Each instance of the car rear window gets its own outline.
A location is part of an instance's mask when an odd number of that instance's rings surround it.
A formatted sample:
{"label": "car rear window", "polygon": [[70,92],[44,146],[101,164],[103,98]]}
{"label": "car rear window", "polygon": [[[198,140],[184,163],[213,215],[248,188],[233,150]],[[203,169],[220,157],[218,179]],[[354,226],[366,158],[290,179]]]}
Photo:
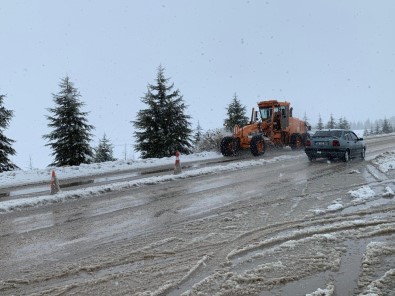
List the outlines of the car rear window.
{"label": "car rear window", "polygon": [[332,131],[317,131],[313,136],[313,138],[322,137],[337,137],[337,138],[341,137],[342,133],[342,131],[338,130],[334,130]]}

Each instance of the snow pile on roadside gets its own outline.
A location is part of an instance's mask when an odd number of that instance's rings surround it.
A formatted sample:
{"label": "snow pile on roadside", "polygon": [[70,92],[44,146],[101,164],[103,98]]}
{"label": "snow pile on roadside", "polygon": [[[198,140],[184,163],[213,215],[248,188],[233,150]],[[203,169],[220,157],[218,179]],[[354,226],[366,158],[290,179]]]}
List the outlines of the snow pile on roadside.
{"label": "snow pile on roadside", "polygon": [[384,276],[374,281],[370,284],[368,286],[365,291],[359,296],[374,296],[387,295],[391,295],[385,293],[391,291],[382,292],[382,290],[392,282],[395,277],[395,269],[390,269],[389,271],[385,272]]}
{"label": "snow pile on roadside", "polygon": [[390,170],[394,170],[395,168],[395,151],[390,151],[392,152],[385,152],[377,156],[373,161],[377,166],[378,164],[379,169],[384,173],[388,172]]}
{"label": "snow pile on roadside", "polygon": [[350,195],[354,198],[360,200],[362,200],[370,198],[375,196],[377,194],[368,186],[364,186],[356,190],[353,190],[349,191]]}
{"label": "snow pile on roadside", "polygon": [[385,189],[385,192],[381,195],[384,197],[393,197],[395,194],[393,190],[392,191],[391,187],[387,186]]}
{"label": "snow pile on roadside", "polygon": [[368,244],[368,245],[362,261],[362,272],[358,284],[366,287],[363,292],[358,295],[366,296],[393,295],[389,293],[394,291],[395,285],[395,269],[391,268],[387,265],[389,269],[385,271],[383,275],[377,279],[373,275],[376,267],[381,266],[381,262],[385,262],[388,258],[392,258],[395,254],[395,245],[390,243],[384,242],[372,242]]}
{"label": "snow pile on roadside", "polygon": [[334,203],[328,206],[328,208],[327,208],[329,212],[333,212],[338,211],[342,209],[343,209],[343,205],[337,201],[334,202]]}
{"label": "snow pile on roadside", "polygon": [[320,289],[320,288],[316,291],[310,294],[306,294],[306,296],[330,296],[334,295],[334,290],[335,288],[333,284],[329,284],[326,288],[327,289]]}
{"label": "snow pile on roadside", "polygon": [[[19,170],[0,173],[0,188],[8,187],[34,183],[49,182],[51,176],[52,170],[55,170],[59,179],[69,179],[85,177],[100,174],[130,170],[135,169],[141,169],[164,165],[173,165],[175,161],[175,157],[168,157],[166,158],[155,158],[132,160],[119,160],[110,162],[87,164],[81,164],[80,166],[60,167],[49,167],[45,169],[23,171],[25,170]],[[180,158],[182,162],[187,162],[219,158],[223,156],[216,152],[204,152],[188,155],[182,155]]]}
{"label": "snow pile on roadside", "polygon": [[314,212],[315,215],[321,215],[325,214],[329,212],[334,212],[342,210],[344,208],[343,204],[340,203],[340,200],[336,200],[331,204],[327,207],[327,208],[323,210],[324,209],[319,209],[309,210],[313,212]]}

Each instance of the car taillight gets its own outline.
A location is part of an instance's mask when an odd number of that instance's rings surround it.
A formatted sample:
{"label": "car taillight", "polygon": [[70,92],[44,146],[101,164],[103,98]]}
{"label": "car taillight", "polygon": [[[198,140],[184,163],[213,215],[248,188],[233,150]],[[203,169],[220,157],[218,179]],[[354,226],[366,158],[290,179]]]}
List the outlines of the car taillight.
{"label": "car taillight", "polygon": [[337,140],[333,140],[332,145],[334,147],[340,146],[340,142]]}
{"label": "car taillight", "polygon": [[311,146],[311,141],[310,140],[306,140],[305,145],[306,147]]}

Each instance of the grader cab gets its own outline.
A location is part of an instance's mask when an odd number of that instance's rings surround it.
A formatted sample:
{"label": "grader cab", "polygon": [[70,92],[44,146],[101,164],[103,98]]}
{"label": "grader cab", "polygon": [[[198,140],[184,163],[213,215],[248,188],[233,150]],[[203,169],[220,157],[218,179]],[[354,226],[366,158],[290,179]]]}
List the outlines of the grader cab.
{"label": "grader cab", "polygon": [[221,142],[221,153],[225,156],[231,156],[235,155],[241,150],[249,149],[254,156],[258,156],[264,154],[268,145],[276,147],[290,146],[293,150],[302,149],[306,140],[309,136],[308,131],[310,128],[306,122],[292,116],[292,109],[289,102],[279,102],[276,100],[265,101],[259,102],[257,111],[253,108],[251,116],[251,120],[249,124],[243,127],[235,126],[234,128],[233,135],[224,137]]}

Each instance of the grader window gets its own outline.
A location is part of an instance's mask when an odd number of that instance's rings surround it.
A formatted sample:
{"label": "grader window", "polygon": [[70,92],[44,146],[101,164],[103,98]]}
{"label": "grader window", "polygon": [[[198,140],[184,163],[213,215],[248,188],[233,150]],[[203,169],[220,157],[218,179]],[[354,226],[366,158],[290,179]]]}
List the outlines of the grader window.
{"label": "grader window", "polygon": [[283,118],[286,117],[286,108],[287,107],[283,106],[279,108],[281,108],[281,113]]}
{"label": "grader window", "polygon": [[261,108],[260,111],[262,120],[264,120],[271,119],[272,113],[272,108],[268,107],[270,108]]}
{"label": "grader window", "polygon": [[278,106],[274,107],[260,108],[261,117],[263,121],[265,120],[272,119],[273,111],[275,116],[278,114],[283,118],[286,118],[287,116],[286,111],[286,107],[284,106]]}

